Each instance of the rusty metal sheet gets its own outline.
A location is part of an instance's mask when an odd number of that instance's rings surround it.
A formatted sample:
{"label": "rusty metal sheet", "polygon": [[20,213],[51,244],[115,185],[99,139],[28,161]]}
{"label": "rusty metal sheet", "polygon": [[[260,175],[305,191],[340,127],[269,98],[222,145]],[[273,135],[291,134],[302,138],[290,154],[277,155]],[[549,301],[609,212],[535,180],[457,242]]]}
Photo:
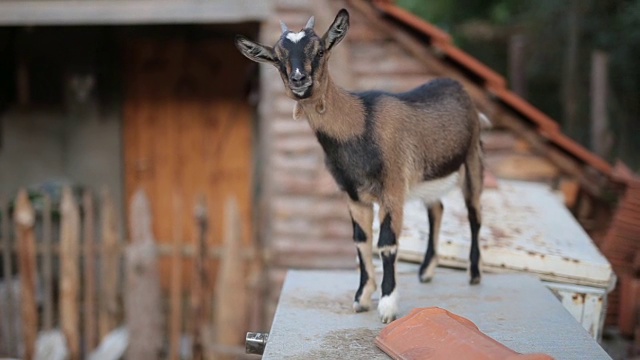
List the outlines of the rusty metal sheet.
{"label": "rusty metal sheet", "polygon": [[[616,280],[610,264],[577,221],[563,204],[560,198],[547,187],[541,184],[513,181],[500,181],[498,189],[485,189],[481,199],[483,223],[480,234],[483,269],[490,271],[522,271],[537,274],[542,280],[611,289]],[[457,190],[452,192],[443,199],[445,209],[438,248],[439,264],[459,268],[467,268],[470,244],[470,233],[466,210],[461,193]],[[414,262],[422,261],[427,244],[428,232],[428,222],[425,208],[421,201],[409,200],[405,207],[403,232],[400,237],[399,258]],[[374,231],[376,237],[380,226],[375,222]]]}

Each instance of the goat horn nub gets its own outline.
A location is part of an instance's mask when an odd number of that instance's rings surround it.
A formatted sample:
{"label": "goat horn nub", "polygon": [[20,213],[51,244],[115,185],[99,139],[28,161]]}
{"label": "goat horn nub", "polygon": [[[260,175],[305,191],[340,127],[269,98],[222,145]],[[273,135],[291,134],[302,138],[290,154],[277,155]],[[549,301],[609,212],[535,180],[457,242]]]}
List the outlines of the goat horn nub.
{"label": "goat horn nub", "polygon": [[315,24],[315,17],[313,16],[312,15],[305,26],[305,29],[313,29]]}
{"label": "goat horn nub", "polygon": [[285,32],[289,31],[289,30],[286,24],[281,20],[280,23],[282,32],[285,33]]}

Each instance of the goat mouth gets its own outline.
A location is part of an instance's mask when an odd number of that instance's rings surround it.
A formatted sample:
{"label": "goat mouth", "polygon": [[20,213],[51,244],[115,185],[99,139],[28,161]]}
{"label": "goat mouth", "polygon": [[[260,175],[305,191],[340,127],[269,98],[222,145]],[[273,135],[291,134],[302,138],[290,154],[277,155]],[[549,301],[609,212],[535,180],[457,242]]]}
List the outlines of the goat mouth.
{"label": "goat mouth", "polygon": [[312,83],[311,82],[301,86],[296,87],[294,86],[290,86],[290,87],[291,92],[299,98],[309,97],[309,91],[311,88]]}

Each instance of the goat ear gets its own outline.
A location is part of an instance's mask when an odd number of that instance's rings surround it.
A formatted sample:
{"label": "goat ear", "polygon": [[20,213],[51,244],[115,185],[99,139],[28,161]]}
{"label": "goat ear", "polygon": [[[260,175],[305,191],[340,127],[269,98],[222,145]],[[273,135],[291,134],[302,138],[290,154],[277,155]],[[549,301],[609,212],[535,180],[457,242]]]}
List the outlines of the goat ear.
{"label": "goat ear", "polygon": [[322,39],[324,43],[325,48],[328,52],[333,47],[339,43],[345,36],[349,27],[349,12],[345,9],[341,9],[338,13],[335,19],[330,27],[324,35]]}
{"label": "goat ear", "polygon": [[274,64],[276,63],[276,59],[275,54],[272,48],[252,41],[238,34],[235,39],[235,44],[239,51],[246,57],[253,61]]}

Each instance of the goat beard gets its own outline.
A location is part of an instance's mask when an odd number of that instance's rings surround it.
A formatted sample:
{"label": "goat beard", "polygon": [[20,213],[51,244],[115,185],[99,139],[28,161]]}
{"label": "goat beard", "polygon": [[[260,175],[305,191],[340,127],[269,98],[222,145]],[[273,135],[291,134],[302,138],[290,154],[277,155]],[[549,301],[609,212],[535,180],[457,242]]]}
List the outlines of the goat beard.
{"label": "goat beard", "polygon": [[298,102],[296,102],[293,109],[293,119],[296,120],[300,120],[307,116],[306,115],[303,108],[302,107]]}

